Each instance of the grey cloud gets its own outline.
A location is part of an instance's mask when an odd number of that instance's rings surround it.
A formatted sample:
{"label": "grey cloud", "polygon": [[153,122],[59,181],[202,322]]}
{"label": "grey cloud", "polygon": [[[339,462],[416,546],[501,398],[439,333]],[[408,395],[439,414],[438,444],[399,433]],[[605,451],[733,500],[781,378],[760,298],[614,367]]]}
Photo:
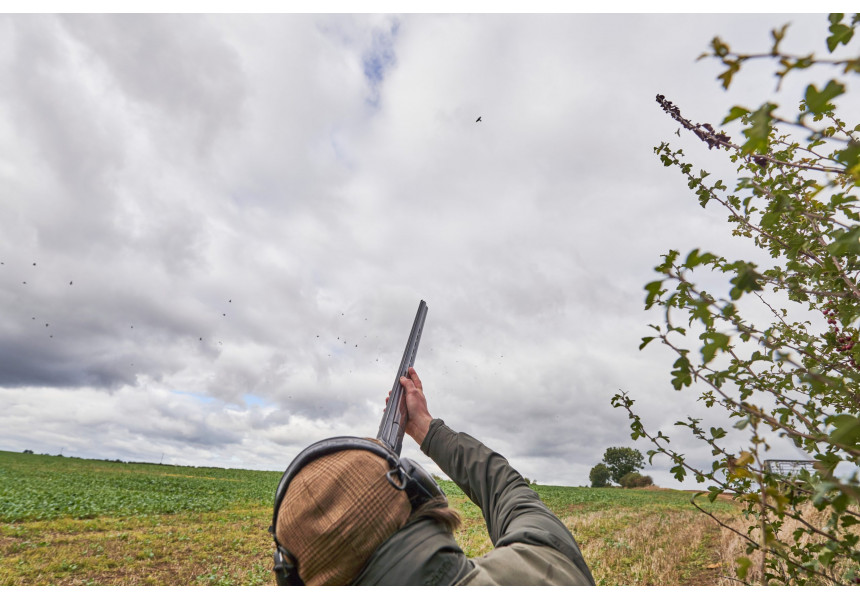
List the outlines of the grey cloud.
{"label": "grey cloud", "polygon": [[[7,193],[0,205],[0,396],[4,444],[69,446],[82,455],[227,465],[277,468],[304,445],[331,434],[373,435],[419,298],[431,306],[417,364],[436,415],[496,446],[525,474],[542,482],[581,483],[608,445],[631,445],[625,414],[608,404],[619,388],[640,399],[644,419],[655,428],[672,428],[670,415],[698,414],[694,397],[672,391],[666,352],[635,348],[659,315],[643,312],[643,290],[662,251],[703,246],[744,250],[714,223],[721,215],[700,209],[681,179],[660,165],[651,149],[676,129],[652,99],[663,92],[704,120],[745,99],[748,83],[739,94],[718,92],[714,67],[693,61],[717,32],[760,44],[780,16],[277,15],[273,16],[64,15],[2,17],[0,51],[0,184]],[[678,139],[697,160],[718,166],[720,157]],[[824,26],[812,17],[794,17],[800,33]],[[262,405],[245,405],[246,393],[262,398]],[[607,30],[620,32],[614,45],[605,44]]]}
{"label": "grey cloud", "polygon": [[165,143],[174,137],[164,130],[157,119],[166,115],[181,133],[189,133],[194,141],[193,147],[204,153],[223,131],[239,124],[244,97],[245,82],[239,57],[232,47],[222,40],[217,29],[204,17],[193,15],[117,15],[64,15],[61,19],[62,26],[76,42],[89,50],[84,57],[103,68],[108,78],[107,85],[117,84],[129,102],[140,103],[155,114],[140,114],[150,133]]}

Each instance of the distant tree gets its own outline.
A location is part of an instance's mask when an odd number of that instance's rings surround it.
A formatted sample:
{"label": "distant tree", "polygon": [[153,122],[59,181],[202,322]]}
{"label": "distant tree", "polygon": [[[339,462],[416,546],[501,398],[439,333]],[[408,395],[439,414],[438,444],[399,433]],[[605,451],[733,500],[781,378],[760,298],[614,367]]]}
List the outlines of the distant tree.
{"label": "distant tree", "polygon": [[621,485],[621,479],[627,474],[635,471],[644,467],[644,456],[637,450],[626,447],[609,447],[604,454],[603,460],[610,472],[612,480]]}
{"label": "distant tree", "polygon": [[592,487],[596,488],[609,486],[611,475],[610,469],[603,463],[599,463],[592,468],[589,475]]}
{"label": "distant tree", "polygon": [[631,472],[624,475],[619,482],[622,487],[627,488],[635,488],[648,486],[653,484],[653,479],[649,476],[645,476],[637,472]]}
{"label": "distant tree", "polygon": [[23,452],[23,454],[34,454],[34,451],[33,451],[29,449],[25,449]]}

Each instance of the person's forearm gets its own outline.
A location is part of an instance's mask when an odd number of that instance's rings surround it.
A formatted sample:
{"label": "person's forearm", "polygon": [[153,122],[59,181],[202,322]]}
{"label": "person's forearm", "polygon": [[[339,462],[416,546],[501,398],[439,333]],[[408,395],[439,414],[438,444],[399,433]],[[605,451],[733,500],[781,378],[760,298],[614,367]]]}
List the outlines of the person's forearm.
{"label": "person's forearm", "polygon": [[505,458],[468,434],[455,432],[438,419],[433,419],[420,449],[431,458],[464,492],[482,511],[492,543],[497,546],[520,542],[553,547],[567,556],[590,578],[590,574],[571,533],[558,518],[545,505],[517,471],[513,469]]}
{"label": "person's forearm", "polygon": [[495,544],[502,532],[498,504],[500,494],[494,492],[516,486],[522,481],[522,485],[526,485],[520,476],[507,462],[503,457],[467,434],[454,432],[438,419],[433,419],[420,449],[437,463],[439,467],[458,485],[471,500],[482,509],[492,542]]}

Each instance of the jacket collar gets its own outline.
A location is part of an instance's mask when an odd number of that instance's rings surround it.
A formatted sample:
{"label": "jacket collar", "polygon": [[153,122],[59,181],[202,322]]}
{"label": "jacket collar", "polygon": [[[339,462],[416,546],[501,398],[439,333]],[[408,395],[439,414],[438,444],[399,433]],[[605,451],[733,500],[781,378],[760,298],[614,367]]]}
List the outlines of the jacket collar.
{"label": "jacket collar", "polygon": [[452,535],[439,523],[431,519],[420,519],[402,528],[377,548],[363,569],[350,585],[453,585],[474,568],[473,562],[465,556]]}

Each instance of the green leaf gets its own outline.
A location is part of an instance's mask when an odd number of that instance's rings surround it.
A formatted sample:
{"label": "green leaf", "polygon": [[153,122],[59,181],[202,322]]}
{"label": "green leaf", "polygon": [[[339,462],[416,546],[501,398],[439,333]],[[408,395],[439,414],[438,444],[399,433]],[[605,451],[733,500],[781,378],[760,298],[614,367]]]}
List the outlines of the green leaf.
{"label": "green leaf", "polygon": [[649,292],[648,293],[645,301],[646,309],[650,308],[657,301],[664,290],[662,288],[662,281],[653,281],[647,284],[644,289]]}
{"label": "green leaf", "polygon": [[860,226],[848,230],[837,236],[835,240],[827,247],[828,251],[835,256],[860,255]]}
{"label": "green leaf", "polygon": [[693,268],[703,263],[708,264],[717,258],[714,254],[706,252],[700,255],[698,247],[690,252],[685,260],[684,267],[689,268]]}
{"label": "green leaf", "polygon": [[850,527],[854,525],[860,524],[860,520],[859,520],[854,517],[850,515],[845,515],[840,518],[841,523],[843,527]]}
{"label": "green leaf", "polygon": [[711,503],[715,502],[716,499],[722,490],[715,486],[710,486],[708,489],[710,490],[708,494],[708,498]]}
{"label": "green leaf", "polygon": [[707,332],[701,335],[701,338],[711,340],[700,349],[703,357],[703,364],[709,363],[715,356],[717,351],[720,350],[727,351],[730,337],[724,334],[716,332]]}
{"label": "green leaf", "polygon": [[776,200],[768,206],[768,210],[762,217],[760,223],[763,228],[767,229],[778,223],[780,217],[791,205],[791,201],[785,193],[777,192],[776,195]]}
{"label": "green leaf", "polygon": [[817,115],[834,110],[835,106],[830,103],[832,99],[844,93],[845,89],[844,85],[834,80],[830,80],[822,91],[819,92],[815,86],[811,84],[806,88],[805,99],[808,110],[814,114]]}
{"label": "green leaf", "polygon": [[735,559],[739,566],[736,569],[736,573],[739,579],[744,579],[751,565],[751,560],[746,557],[738,557]]}
{"label": "green leaf", "polygon": [[670,469],[670,472],[674,474],[674,478],[679,481],[683,481],[685,477],[686,473],[685,469],[680,465],[676,465]]}
{"label": "green leaf", "polygon": [[722,41],[719,37],[714,37],[711,43],[711,47],[713,48],[715,54],[720,57],[724,57],[728,54],[730,50],[729,46]]}
{"label": "green leaf", "polygon": [[853,37],[853,28],[838,22],[833,22],[829,28],[832,35],[827,38],[827,44],[829,52],[833,52],[839,44],[847,45]]}
{"label": "green leaf", "polygon": [[778,106],[770,103],[765,103],[749,117],[749,127],[742,132],[747,140],[742,146],[742,151],[747,154],[754,153],[758,153],[763,154],[767,153],[769,146],[769,136],[772,129],[772,113]]}
{"label": "green leaf", "polygon": [[722,81],[722,85],[724,89],[729,89],[733,76],[741,69],[741,63],[737,60],[731,60],[723,59],[724,64],[728,66],[727,70],[722,73],[717,78]]}
{"label": "green leaf", "polygon": [[860,417],[844,414],[829,418],[828,423],[834,425],[834,430],[829,436],[831,442],[847,446],[857,446],[860,442]]}
{"label": "green leaf", "polygon": [[639,350],[641,350],[656,337],[651,336],[649,337],[644,337],[642,338],[642,342],[639,347]]}
{"label": "green leaf", "polygon": [[772,53],[777,54],[779,45],[785,36],[787,30],[790,24],[785,24],[779,29],[774,29],[770,32],[774,40],[774,44],[772,48]]}
{"label": "green leaf", "polygon": [[860,144],[854,142],[850,142],[847,147],[839,151],[835,155],[838,161],[844,165],[847,173],[853,177],[856,181],[860,180]]}
{"label": "green leaf", "polygon": [[754,266],[750,263],[743,263],[737,266],[737,276],[729,280],[734,286],[730,291],[730,296],[732,300],[737,300],[746,292],[757,291],[762,290],[762,286],[758,283],[762,276],[755,271]]}
{"label": "green leaf", "polygon": [[672,382],[674,389],[679,390],[685,386],[690,386],[692,383],[692,375],[690,362],[685,356],[681,356],[674,364],[675,369],[670,373],[674,375]]}
{"label": "green leaf", "polygon": [[723,125],[749,114],[749,110],[743,107],[739,106],[733,106],[730,110],[728,114],[724,119],[721,124]]}
{"label": "green leaf", "polygon": [[832,502],[832,507],[839,513],[844,513],[848,507],[850,502],[850,497],[842,492],[834,498]]}

